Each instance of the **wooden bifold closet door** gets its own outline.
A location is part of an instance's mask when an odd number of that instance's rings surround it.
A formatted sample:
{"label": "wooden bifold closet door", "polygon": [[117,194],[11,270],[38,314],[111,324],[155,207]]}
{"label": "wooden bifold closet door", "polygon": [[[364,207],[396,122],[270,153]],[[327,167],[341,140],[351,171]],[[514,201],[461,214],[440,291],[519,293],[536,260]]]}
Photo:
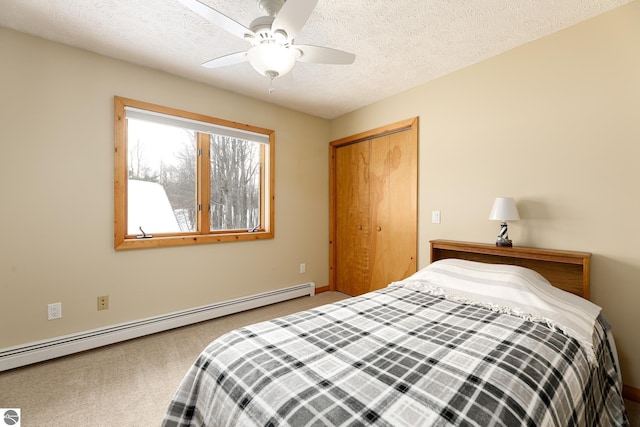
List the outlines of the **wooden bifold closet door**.
{"label": "wooden bifold closet door", "polygon": [[417,233],[417,118],[407,121],[342,140],[332,142],[331,147],[331,263],[330,288],[352,295],[357,295],[384,287],[390,283],[404,278],[416,271]]}

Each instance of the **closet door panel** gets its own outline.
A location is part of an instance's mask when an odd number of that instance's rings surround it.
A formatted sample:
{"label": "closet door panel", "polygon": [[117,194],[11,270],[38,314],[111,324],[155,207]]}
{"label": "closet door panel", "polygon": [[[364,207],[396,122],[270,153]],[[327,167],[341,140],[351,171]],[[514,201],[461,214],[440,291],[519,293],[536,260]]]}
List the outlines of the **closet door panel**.
{"label": "closet door panel", "polygon": [[370,140],[370,157],[370,216],[371,221],[370,236],[370,276],[369,291],[380,289],[389,284],[388,278],[393,276],[393,265],[388,262],[391,248],[391,235],[393,231],[389,227],[391,221],[390,214],[390,197],[389,176],[391,161],[389,154],[390,139],[388,135]]}
{"label": "closet door panel", "polygon": [[417,213],[417,145],[410,129],[371,140],[370,215],[371,219],[370,272],[371,272],[369,290],[376,290],[386,287],[389,283],[403,279],[416,271]]}
{"label": "closet door panel", "polygon": [[336,188],[335,201],[337,214],[336,219],[336,290],[351,295],[358,295],[368,291],[369,273],[369,143],[367,141],[340,147],[336,151]]}
{"label": "closet door panel", "polygon": [[388,253],[387,261],[391,264],[390,273],[385,279],[388,283],[403,279],[416,272],[417,263],[417,146],[415,142],[417,138],[412,135],[412,130],[407,130],[402,132],[391,134],[389,147],[389,222],[387,226],[389,239],[386,246]]}

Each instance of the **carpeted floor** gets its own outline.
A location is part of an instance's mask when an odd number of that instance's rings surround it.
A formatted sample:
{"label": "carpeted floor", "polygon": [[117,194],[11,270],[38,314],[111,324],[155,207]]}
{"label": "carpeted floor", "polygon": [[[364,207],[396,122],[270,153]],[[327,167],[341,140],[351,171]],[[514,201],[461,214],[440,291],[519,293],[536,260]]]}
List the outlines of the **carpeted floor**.
{"label": "carpeted floor", "polygon": [[5,372],[0,373],[0,408],[21,408],[22,427],[37,426],[159,426],[171,399],[185,373],[199,354],[209,342],[232,329],[344,299],[346,295],[336,292],[325,292],[311,297],[304,297],[125,342]]}
{"label": "carpeted floor", "polygon": [[[305,297],[117,344],[5,372],[0,373],[0,408],[21,408],[22,426],[158,426],[180,381],[201,350],[212,340],[232,329],[344,299],[346,295],[336,292],[325,292],[312,297]],[[632,425],[640,427],[640,403],[627,402]]]}

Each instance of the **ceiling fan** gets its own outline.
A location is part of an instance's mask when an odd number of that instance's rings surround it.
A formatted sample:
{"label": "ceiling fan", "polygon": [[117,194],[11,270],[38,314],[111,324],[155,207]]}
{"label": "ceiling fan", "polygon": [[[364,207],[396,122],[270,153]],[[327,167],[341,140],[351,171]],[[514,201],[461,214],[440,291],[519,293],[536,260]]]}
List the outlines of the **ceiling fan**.
{"label": "ceiling fan", "polygon": [[296,61],[323,64],[352,64],[356,58],[354,54],[326,47],[294,44],[294,38],[306,23],[317,3],[317,0],[257,0],[258,9],[266,15],[253,20],[248,28],[212,8],[197,0],[178,0],[184,5],[196,13],[232,34],[249,42],[251,45],[247,51],[234,53],[213,59],[201,65],[208,68],[216,68],[240,63],[248,61],[257,72],[273,80],[286,74],[292,69]]}

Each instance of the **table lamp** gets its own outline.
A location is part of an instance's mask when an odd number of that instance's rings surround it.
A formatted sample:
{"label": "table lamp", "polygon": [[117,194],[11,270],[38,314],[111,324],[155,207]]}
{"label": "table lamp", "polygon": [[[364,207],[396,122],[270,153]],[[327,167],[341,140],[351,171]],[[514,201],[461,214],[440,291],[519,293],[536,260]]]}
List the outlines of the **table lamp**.
{"label": "table lamp", "polygon": [[496,246],[512,247],[512,242],[508,237],[507,220],[519,220],[520,218],[514,199],[510,197],[500,197],[495,199],[489,218],[491,220],[497,220],[501,221],[500,231],[497,237]]}

